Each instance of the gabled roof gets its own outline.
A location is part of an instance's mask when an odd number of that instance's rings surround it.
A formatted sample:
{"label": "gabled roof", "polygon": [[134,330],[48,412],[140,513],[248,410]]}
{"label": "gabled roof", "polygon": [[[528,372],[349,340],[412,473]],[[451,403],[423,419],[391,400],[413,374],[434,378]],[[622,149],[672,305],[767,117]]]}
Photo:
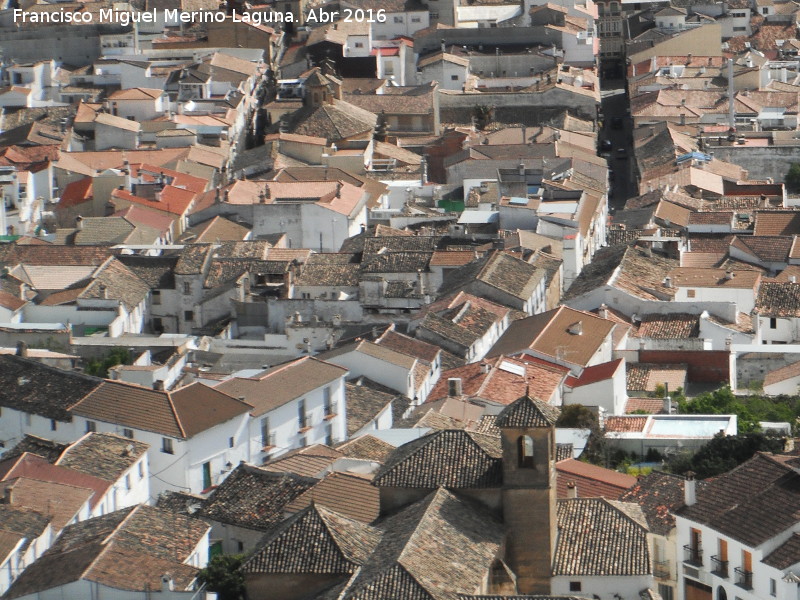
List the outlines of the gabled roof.
{"label": "gabled roof", "polygon": [[394,450],[394,446],[370,434],[366,434],[346,442],[336,448],[347,457],[378,462],[382,463],[386,461]]}
{"label": "gabled roof", "polygon": [[66,371],[45,365],[38,361],[5,354],[0,356],[0,406],[18,411],[67,422],[71,421],[70,408],[103,383],[102,379],[73,372]]}
{"label": "gabled roof", "polygon": [[[637,481],[625,492],[618,499],[625,502],[636,502],[641,506],[651,532],[658,535],[667,535],[675,526],[675,519],[673,512],[684,505],[685,493],[684,489],[685,479],[681,476],[661,471],[655,471]],[[696,482],[697,487],[704,486],[705,482]]]}
{"label": "gabled roof", "polygon": [[[363,523],[342,516],[313,503],[307,508],[286,520],[270,532],[261,543],[258,549],[242,567],[243,573],[291,573],[352,574],[362,567],[380,540],[380,531]],[[308,544],[313,539],[314,551],[309,551]]]}
{"label": "gabled roof", "polygon": [[237,398],[242,397],[253,406],[251,415],[256,417],[275,409],[313,390],[336,381],[347,374],[347,369],[313,357],[304,357],[271,368],[252,377],[234,377],[217,385],[216,389]]}
{"label": "gabled roof", "polygon": [[784,283],[774,282],[765,282],[760,285],[754,309],[759,315],[766,317],[795,317],[800,316],[800,284],[788,282]]}
{"label": "gabled roof", "polygon": [[110,433],[94,433],[88,433],[65,449],[59,458],[55,461],[56,465],[66,467],[114,483],[145,454],[150,446],[146,443]]}
{"label": "gabled roof", "polygon": [[203,503],[201,514],[205,518],[225,524],[261,531],[266,531],[277,524],[284,518],[287,505],[318,483],[318,479],[287,473],[278,473],[247,464],[240,464],[212,493]]}
{"label": "gabled roof", "polygon": [[209,530],[209,526],[199,520],[144,505],[139,505],[68,526],[50,548],[21,574],[5,595],[10,598],[37,594],[78,581],[85,580],[120,590],[142,592],[161,588],[161,575],[170,572],[177,590],[187,590],[196,577],[197,569],[184,563]]}
{"label": "gabled roof", "polygon": [[562,498],[567,497],[567,489],[569,482],[577,487],[577,496],[583,498],[601,497],[611,500],[615,500],[632,485],[636,482],[636,478],[630,475],[570,458],[556,462],[558,496]]}
{"label": "gabled roof", "polygon": [[558,500],[558,521],[559,535],[553,562],[553,576],[644,576],[652,573],[647,535],[648,529],[643,513],[638,505],[600,499],[577,499]]}
{"label": "gabled roof", "polygon": [[500,428],[554,427],[560,413],[558,409],[537,398],[533,398],[526,394],[500,412],[496,417],[495,425]]}
{"label": "gabled roof", "polygon": [[374,478],[374,485],[385,487],[435,488],[441,486],[453,488],[486,488],[499,487],[502,481],[500,438],[462,430],[441,430],[400,446],[393,452]]}
{"label": "gabled roof", "polygon": [[194,383],[172,392],[155,390],[124,382],[107,380],[70,409],[72,414],[135,429],[152,432],[173,438],[186,439],[250,411],[251,406],[215,389],[200,383]]}
{"label": "gabled roof", "polygon": [[[796,525],[798,521],[798,506],[800,502],[800,474],[791,466],[776,457],[760,452],[744,463],[727,473],[708,481],[704,488],[698,489],[696,503],[676,510],[676,514],[689,520],[703,524],[748,546],[755,547]],[[749,490],[745,496],[741,490]]]}

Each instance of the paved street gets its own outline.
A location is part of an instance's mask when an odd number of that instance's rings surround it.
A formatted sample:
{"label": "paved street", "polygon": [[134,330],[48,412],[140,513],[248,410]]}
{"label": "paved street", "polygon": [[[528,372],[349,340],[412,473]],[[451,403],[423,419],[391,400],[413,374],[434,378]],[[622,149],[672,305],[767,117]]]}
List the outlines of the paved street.
{"label": "paved street", "polygon": [[[632,158],[632,124],[627,111],[628,103],[624,88],[624,81],[620,79],[606,80],[602,82],[601,102],[603,114],[603,128],[601,132],[601,139],[609,139],[612,143],[612,149],[608,160],[610,169],[613,173],[614,180],[611,185],[612,189],[609,203],[610,209],[617,210],[622,208],[628,198],[636,195],[636,189],[631,177]],[[611,126],[615,118],[622,119],[622,129],[615,129]],[[624,147],[626,158],[619,158],[617,150]]]}

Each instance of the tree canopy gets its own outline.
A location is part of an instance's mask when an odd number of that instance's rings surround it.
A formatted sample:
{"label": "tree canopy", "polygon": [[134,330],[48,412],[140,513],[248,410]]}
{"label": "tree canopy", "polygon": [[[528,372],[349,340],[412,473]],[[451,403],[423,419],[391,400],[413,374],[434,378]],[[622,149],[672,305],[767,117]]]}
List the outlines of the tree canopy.
{"label": "tree canopy", "polygon": [[218,600],[241,600],[244,596],[244,577],[239,569],[244,561],[244,555],[231,555],[221,554],[214,556],[210,559],[206,568],[200,570],[198,574],[198,580],[207,586],[208,591],[216,592]]}
{"label": "tree canopy", "polygon": [[756,432],[730,436],[719,433],[693,455],[681,454],[669,460],[667,466],[671,472],[682,474],[692,470],[701,479],[716,476],[729,471],[751,458],[755,453],[760,451],[778,453],[783,450],[783,439],[776,437],[768,436],[762,433]]}

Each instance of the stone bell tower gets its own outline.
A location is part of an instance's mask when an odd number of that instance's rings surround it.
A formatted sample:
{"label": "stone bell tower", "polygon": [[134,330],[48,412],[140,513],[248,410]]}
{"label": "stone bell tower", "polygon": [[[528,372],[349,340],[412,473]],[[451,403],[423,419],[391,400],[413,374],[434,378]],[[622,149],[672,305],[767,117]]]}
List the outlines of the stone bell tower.
{"label": "stone bell tower", "polygon": [[551,575],[557,532],[555,423],[559,414],[559,410],[527,394],[504,409],[497,417],[496,424],[501,430],[503,461],[503,477],[502,500],[506,540],[505,561],[517,577],[517,594],[546,595],[551,594]]}

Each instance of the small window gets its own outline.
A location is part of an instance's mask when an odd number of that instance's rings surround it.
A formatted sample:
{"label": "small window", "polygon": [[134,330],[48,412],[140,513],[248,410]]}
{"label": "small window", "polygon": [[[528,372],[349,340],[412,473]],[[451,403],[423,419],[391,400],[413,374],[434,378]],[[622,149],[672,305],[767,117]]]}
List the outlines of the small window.
{"label": "small window", "polygon": [[193,311],[184,311],[184,320],[188,322],[192,322],[194,320],[194,316]]}
{"label": "small window", "polygon": [[51,419],[50,426],[51,431],[56,431],[57,429],[57,422],[55,419]]}
{"label": "small window", "polygon": [[130,490],[131,488],[131,481],[129,473],[124,476],[125,488],[126,490]]}
{"label": "small window", "polygon": [[518,437],[518,462],[520,468],[534,468],[534,447],[532,437],[525,435]]}
{"label": "small window", "polygon": [[777,595],[777,584],[775,579],[770,578],[769,583],[770,581],[770,595],[774,597]]}
{"label": "small window", "polygon": [[191,294],[191,286],[190,282],[184,282],[183,287],[183,295],[187,295]]}
{"label": "small window", "polygon": [[271,438],[270,434],[270,430],[269,417],[264,417],[261,421],[261,439],[262,447],[267,447],[272,445],[270,442]]}
{"label": "small window", "polygon": [[129,439],[134,439],[134,432],[132,429],[128,428],[124,428],[123,427],[122,432],[123,437],[125,437]]}
{"label": "small window", "polygon": [[777,318],[770,318],[769,324],[769,328],[772,329],[776,329],[777,327]]}
{"label": "small window", "polygon": [[152,293],[152,304],[155,305],[160,305],[161,303],[161,294],[160,290],[153,290]]}
{"label": "small window", "polygon": [[171,438],[162,438],[162,445],[161,452],[169,454],[174,454],[173,441]]}
{"label": "small window", "polygon": [[32,418],[30,413],[25,413],[24,420],[26,426],[31,426]]}
{"label": "small window", "polygon": [[421,22],[421,18],[419,17],[412,17],[411,20],[412,23],[419,23]]}
{"label": "small window", "polygon": [[234,446],[234,441],[235,443],[234,437],[229,437],[228,444],[229,444],[229,448],[233,448]]}
{"label": "small window", "polygon": [[96,432],[96,422],[88,420],[86,422],[86,432],[88,433],[92,432]]}
{"label": "small window", "polygon": [[354,42],[354,47],[357,48],[363,48],[364,46],[363,42]]}
{"label": "small window", "polygon": [[394,23],[403,23],[404,21],[404,20],[403,16],[394,16]]}
{"label": "small window", "polygon": [[456,73],[455,75],[451,75],[451,80],[454,81],[458,81],[459,79],[459,77]]}
{"label": "small window", "polygon": [[237,541],[237,551],[240,553],[244,551],[244,543],[241,541]]}
{"label": "small window", "polygon": [[696,290],[692,289],[688,289],[690,290],[687,290],[687,297],[690,298],[695,298],[696,296]]}
{"label": "small window", "polygon": [[569,584],[569,591],[572,592],[581,592],[582,590],[582,585],[580,581],[570,581]]}
{"label": "small window", "polygon": [[305,429],[308,425],[308,421],[306,412],[306,408],[305,399],[301,399],[298,403],[298,415],[299,429]]}
{"label": "small window", "polygon": [[334,442],[333,435],[333,430],[332,426],[329,422],[325,428],[325,444],[328,446],[333,446]]}
{"label": "small window", "polygon": [[141,480],[144,476],[144,464],[141,460],[137,465],[138,467],[138,475]]}

